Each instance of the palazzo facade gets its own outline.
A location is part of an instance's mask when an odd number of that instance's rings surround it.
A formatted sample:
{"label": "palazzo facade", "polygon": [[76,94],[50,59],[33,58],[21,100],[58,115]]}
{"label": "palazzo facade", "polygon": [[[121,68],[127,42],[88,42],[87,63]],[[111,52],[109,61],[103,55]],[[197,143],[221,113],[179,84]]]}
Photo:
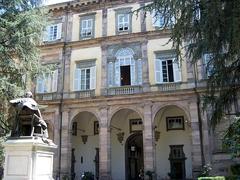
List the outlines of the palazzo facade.
{"label": "palazzo facade", "polygon": [[119,1],[81,0],[57,4],[49,6],[49,24],[44,35],[44,42],[41,48],[41,60],[43,64],[54,64],[57,68],[51,73],[38,78],[34,89],[36,98],[39,104],[48,106],[43,111],[43,116],[48,124],[50,138],[58,145],[54,163],[54,172],[56,176],[67,177],[78,180],[84,172],[91,172],[96,179],[128,180],[139,179],[143,176],[148,179],[148,174],[152,174],[155,179],[166,179],[170,177],[180,179],[192,179],[200,173],[202,164],[212,163],[215,171],[224,174],[228,173],[227,165],[231,163],[229,156],[222,151],[220,139],[209,129],[208,114],[203,112],[198,98],[206,85],[207,72],[206,65],[208,54],[204,54],[197,64],[191,64],[187,59],[180,63],[176,61],[176,54],[171,42],[169,42],[170,30],[162,30],[163,19],[161,15],[141,12],[137,14],[132,12],[152,1]]}

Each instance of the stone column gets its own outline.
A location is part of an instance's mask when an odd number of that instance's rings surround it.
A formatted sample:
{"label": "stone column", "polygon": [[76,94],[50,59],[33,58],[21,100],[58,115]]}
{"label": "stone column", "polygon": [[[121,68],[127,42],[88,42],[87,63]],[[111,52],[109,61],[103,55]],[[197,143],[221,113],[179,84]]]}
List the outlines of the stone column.
{"label": "stone column", "polygon": [[143,123],[144,127],[143,134],[143,140],[144,158],[144,171],[154,171],[154,140],[153,136],[154,134],[153,130],[152,113],[152,106],[151,102],[149,102],[144,105],[144,113],[143,111],[144,118]]}
{"label": "stone column", "polygon": [[198,113],[197,106],[195,98],[189,105],[190,109],[191,122],[192,134],[192,165],[193,177],[197,177],[197,176],[201,170],[202,161],[201,152],[200,136],[199,127]]}
{"label": "stone column", "polygon": [[61,177],[63,177],[65,175],[70,176],[70,172],[71,156],[71,147],[69,146],[70,142],[70,138],[69,127],[69,112],[68,110],[64,110],[62,114],[62,130],[61,147]]}
{"label": "stone column", "polygon": [[99,141],[99,145],[100,149],[99,154],[99,179],[102,180],[107,180],[111,179],[110,164],[110,132],[108,126],[108,108],[106,107],[102,107],[104,108],[100,108],[100,121],[99,126],[100,124]]}

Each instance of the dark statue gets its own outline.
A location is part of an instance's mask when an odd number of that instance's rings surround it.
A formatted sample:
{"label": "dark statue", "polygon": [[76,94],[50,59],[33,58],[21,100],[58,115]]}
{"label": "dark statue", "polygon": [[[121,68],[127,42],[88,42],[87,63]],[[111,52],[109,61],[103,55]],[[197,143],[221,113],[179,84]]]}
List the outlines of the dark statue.
{"label": "dark statue", "polygon": [[27,92],[23,98],[19,98],[11,100],[10,101],[11,104],[15,107],[17,112],[16,115],[14,126],[11,135],[11,137],[30,136],[36,136],[44,138],[42,139],[47,139],[48,137],[47,125],[45,121],[43,119],[37,103],[36,102],[32,97],[33,97],[31,92]]}

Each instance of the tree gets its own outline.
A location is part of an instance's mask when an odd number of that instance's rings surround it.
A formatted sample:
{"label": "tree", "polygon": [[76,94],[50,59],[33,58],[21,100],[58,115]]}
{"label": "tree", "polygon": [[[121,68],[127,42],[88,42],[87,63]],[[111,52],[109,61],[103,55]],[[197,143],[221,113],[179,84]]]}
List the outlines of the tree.
{"label": "tree", "polygon": [[0,167],[3,160],[1,144],[3,137],[10,131],[12,122],[14,118],[14,112],[10,109],[9,100],[23,95],[26,90],[31,87],[29,82],[39,73],[42,72],[42,68],[39,63],[39,52],[38,47],[41,41],[41,37],[45,23],[44,14],[40,7],[40,0],[1,0],[0,3],[0,138]]}
{"label": "tree", "polygon": [[[226,109],[230,107],[236,99],[239,91],[240,65],[240,0],[160,0],[154,0],[152,3],[142,8],[145,12],[150,12],[156,16],[161,15],[164,19],[164,28],[167,29],[174,19],[174,24],[171,29],[170,38],[178,56],[182,60],[186,56],[191,62],[193,64],[200,60],[204,53],[209,53],[210,55],[209,61],[207,64],[208,71],[211,71],[208,79],[207,80],[207,91],[204,97],[204,103],[205,107],[211,106],[212,112],[211,123],[213,128],[219,122],[224,114]],[[186,50],[186,54],[182,54],[182,50]]]}
{"label": "tree", "polygon": [[[226,109],[231,109],[231,106],[239,99],[240,62],[240,0],[154,0],[153,3],[147,5],[139,9],[138,11],[150,12],[154,16],[161,16],[164,20],[163,25],[163,29],[170,29],[170,41],[172,41],[180,62],[184,59],[189,59],[193,66],[200,60],[201,60],[204,54],[209,54],[209,59],[206,67],[209,76],[207,80],[207,87],[205,92],[203,93],[198,90],[198,81],[195,77],[195,90],[197,97],[201,148],[202,166],[204,166],[205,162],[203,147],[203,142],[201,111],[205,109],[211,109],[211,126],[214,130],[217,125],[225,114]],[[233,138],[231,142],[239,142],[239,135],[238,140]],[[228,140],[235,137],[228,135]],[[240,124],[240,119],[235,123]],[[228,128],[229,133],[232,127]],[[203,109],[202,108],[201,104],[203,104]],[[187,52],[184,54],[181,52]]]}

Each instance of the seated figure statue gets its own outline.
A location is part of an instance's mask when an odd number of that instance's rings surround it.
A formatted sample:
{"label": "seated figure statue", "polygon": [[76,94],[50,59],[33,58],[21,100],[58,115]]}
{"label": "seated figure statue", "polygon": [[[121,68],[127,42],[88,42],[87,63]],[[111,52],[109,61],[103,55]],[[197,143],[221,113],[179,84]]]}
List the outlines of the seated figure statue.
{"label": "seated figure statue", "polygon": [[27,92],[23,98],[19,98],[11,100],[10,101],[11,104],[15,107],[17,112],[13,130],[12,129],[11,137],[28,136],[38,136],[43,138],[46,139],[48,138],[47,124],[46,123],[43,119],[37,103],[36,102],[32,97],[33,97],[31,92]]}

